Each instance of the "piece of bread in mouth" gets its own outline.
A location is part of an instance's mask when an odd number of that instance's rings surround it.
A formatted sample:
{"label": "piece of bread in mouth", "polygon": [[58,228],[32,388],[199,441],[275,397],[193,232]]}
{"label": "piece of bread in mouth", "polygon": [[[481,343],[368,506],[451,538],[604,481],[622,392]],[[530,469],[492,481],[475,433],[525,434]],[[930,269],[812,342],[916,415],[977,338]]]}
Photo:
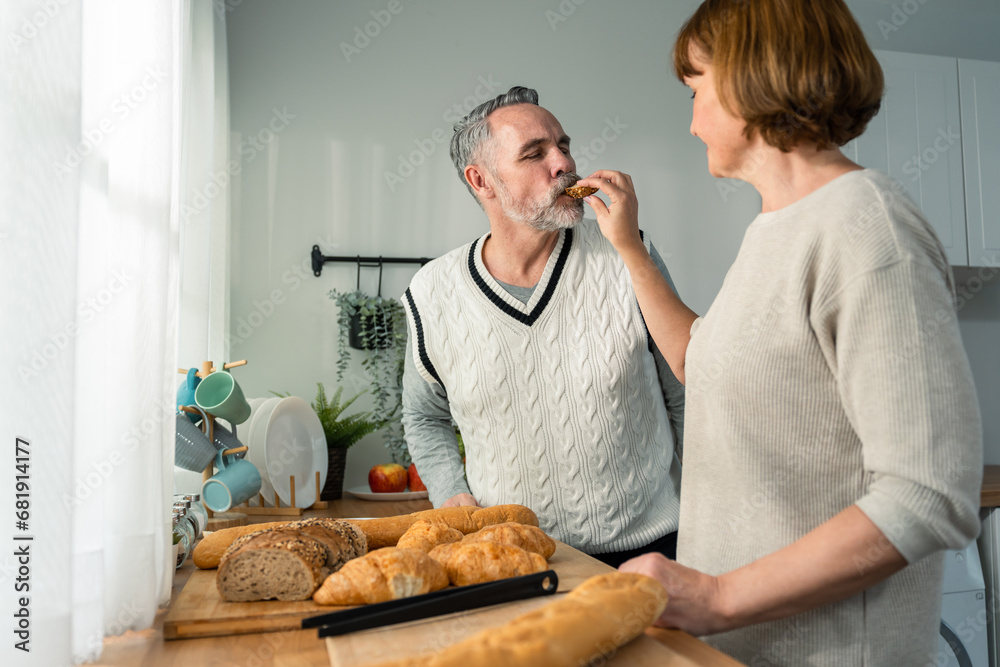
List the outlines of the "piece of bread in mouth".
{"label": "piece of bread in mouth", "polygon": [[584,186],[566,188],[564,191],[568,196],[578,199],[584,198],[598,191],[598,188]]}

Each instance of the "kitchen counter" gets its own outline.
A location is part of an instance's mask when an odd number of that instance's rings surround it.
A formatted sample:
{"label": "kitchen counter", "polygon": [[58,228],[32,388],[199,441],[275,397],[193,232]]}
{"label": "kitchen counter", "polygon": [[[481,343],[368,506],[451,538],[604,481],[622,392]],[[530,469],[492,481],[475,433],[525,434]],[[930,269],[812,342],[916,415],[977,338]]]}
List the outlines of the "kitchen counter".
{"label": "kitchen counter", "polygon": [[981,507],[996,507],[1000,506],[1000,466],[994,465],[988,465],[984,467],[984,474],[981,492]]}
{"label": "kitchen counter", "polygon": [[[164,641],[163,634],[165,609],[159,612],[152,628],[105,639],[102,659],[92,665],[112,666],[153,665],[157,666],[218,665],[234,665],[260,667],[328,667],[330,663],[325,642],[318,639],[315,630],[299,630],[221,637]],[[739,667],[739,663],[684,632],[650,628],[646,633],[677,654],[677,659],[665,663],[665,667]],[[342,500],[330,502],[326,510],[308,511],[302,516],[357,517],[393,516],[432,508],[428,501],[387,502],[367,501],[346,497]],[[175,600],[195,569],[189,560],[175,575],[172,596]],[[278,517],[249,517],[250,523],[262,523],[278,519]]]}

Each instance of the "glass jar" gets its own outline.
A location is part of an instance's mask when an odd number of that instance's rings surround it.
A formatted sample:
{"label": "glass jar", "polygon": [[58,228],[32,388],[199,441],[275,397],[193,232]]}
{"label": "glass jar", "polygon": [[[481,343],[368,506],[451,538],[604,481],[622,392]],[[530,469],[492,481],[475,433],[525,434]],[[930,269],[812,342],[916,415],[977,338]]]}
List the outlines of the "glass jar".
{"label": "glass jar", "polygon": [[185,501],[190,503],[189,514],[193,519],[196,525],[196,539],[201,537],[207,525],[208,517],[207,511],[201,502],[199,494],[187,494],[182,497]]}
{"label": "glass jar", "polygon": [[175,569],[179,569],[186,560],[190,548],[189,533],[182,523],[182,514],[175,510],[172,517],[172,527],[173,543],[176,549],[176,556]]}
{"label": "glass jar", "polygon": [[177,557],[176,568],[180,568],[192,552],[196,538],[196,528],[191,517],[187,513],[186,503],[179,503],[174,505],[173,516],[174,519],[173,524],[174,543],[179,545]]}

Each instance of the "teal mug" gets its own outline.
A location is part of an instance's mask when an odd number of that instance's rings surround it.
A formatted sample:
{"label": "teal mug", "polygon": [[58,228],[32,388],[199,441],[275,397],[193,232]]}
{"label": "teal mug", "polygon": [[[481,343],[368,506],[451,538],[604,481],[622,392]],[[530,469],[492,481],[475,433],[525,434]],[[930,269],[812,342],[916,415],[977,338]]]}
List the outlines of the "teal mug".
{"label": "teal mug", "polygon": [[216,512],[224,512],[250,499],[259,493],[262,485],[262,478],[256,467],[249,461],[231,456],[224,456],[220,450],[216,455],[215,462],[218,472],[203,483],[201,490],[201,498],[205,506]]}
{"label": "teal mug", "polygon": [[250,416],[251,408],[245,399],[241,388],[229,372],[224,370],[220,370],[210,374],[201,380],[195,391],[195,401],[199,407],[214,416],[223,418],[235,425],[245,422]]}
{"label": "teal mug", "polygon": [[[176,405],[193,406],[196,404],[195,397],[196,388],[202,379],[196,376],[197,368],[192,368],[188,370],[186,378],[178,388],[176,396]],[[197,414],[185,413],[186,417],[193,423],[196,423],[200,418]]]}

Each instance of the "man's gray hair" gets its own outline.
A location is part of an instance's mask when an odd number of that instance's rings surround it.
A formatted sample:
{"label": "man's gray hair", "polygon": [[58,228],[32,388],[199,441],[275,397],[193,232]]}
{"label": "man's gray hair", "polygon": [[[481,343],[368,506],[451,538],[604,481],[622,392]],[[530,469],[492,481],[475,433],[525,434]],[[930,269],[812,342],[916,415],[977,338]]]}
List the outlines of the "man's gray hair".
{"label": "man's gray hair", "polygon": [[454,132],[450,145],[450,155],[461,179],[474,197],[479,201],[474,190],[467,181],[464,172],[466,167],[471,164],[482,163],[492,172],[494,168],[494,163],[488,142],[492,135],[488,118],[493,112],[501,108],[521,104],[538,104],[538,94],[536,90],[520,86],[513,86],[508,92],[479,105],[466,116],[454,125]]}

